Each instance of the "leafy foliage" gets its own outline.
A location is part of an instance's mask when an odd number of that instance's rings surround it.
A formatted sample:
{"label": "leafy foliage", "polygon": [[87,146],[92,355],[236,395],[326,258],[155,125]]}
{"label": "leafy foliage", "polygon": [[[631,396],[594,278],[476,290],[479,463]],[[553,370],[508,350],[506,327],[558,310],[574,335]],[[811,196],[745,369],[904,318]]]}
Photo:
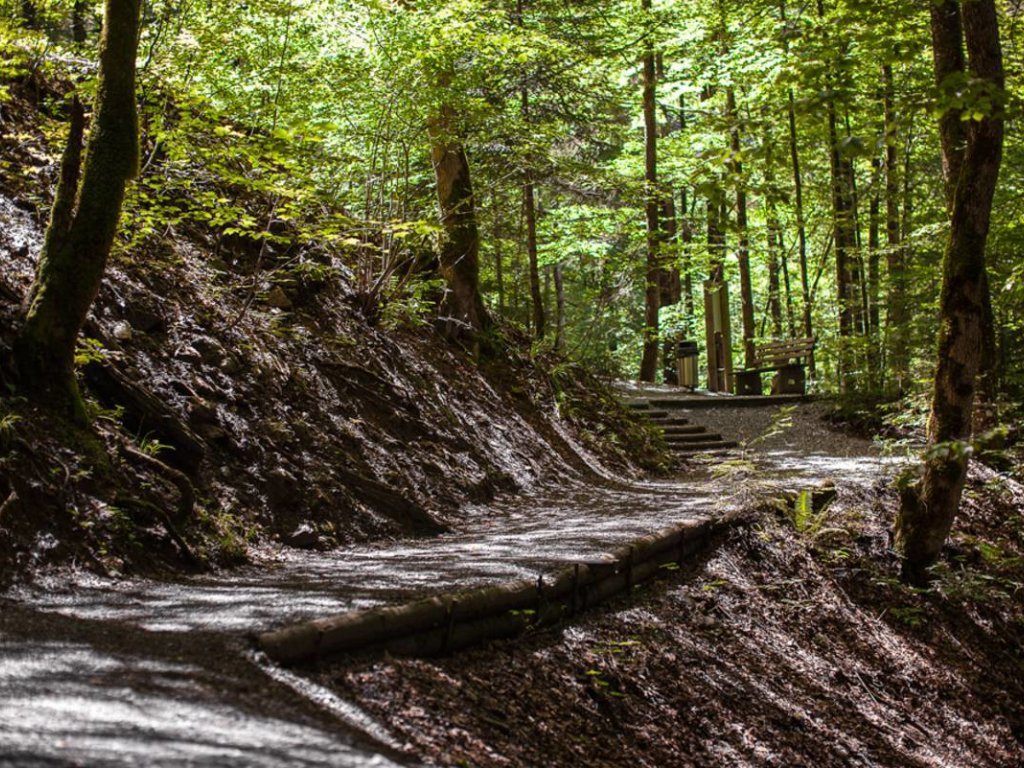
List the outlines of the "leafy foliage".
{"label": "leafy foliage", "polygon": [[[735,279],[732,251],[739,237],[734,195],[746,190],[755,312],[760,337],[797,335],[805,308],[796,232],[803,222],[807,237],[807,308],[818,342],[816,387],[827,390],[837,386],[836,356],[850,348],[858,367],[852,376],[861,392],[923,391],[930,373],[945,217],[935,114],[956,107],[968,121],[998,109],[1016,115],[1020,14],[1003,14],[1010,88],[1000,94],[965,76],[932,83],[927,10],[909,0],[836,0],[816,9],[765,0],[749,2],[658,0],[649,15],[633,0],[591,6],[566,0],[420,0],[393,4],[374,0],[257,0],[241,3],[154,0],[146,5],[139,67],[145,150],[143,175],[128,199],[123,254],[153,247],[179,228],[201,228],[257,271],[328,269],[318,280],[352,280],[373,319],[383,310],[389,324],[423,317],[431,287],[414,275],[429,261],[439,233],[426,127],[440,104],[450,105],[473,167],[485,300],[507,323],[528,330],[530,314],[522,193],[524,173],[532,174],[538,200],[539,258],[547,315],[560,321],[559,346],[594,371],[630,376],[639,357],[644,284],[644,140],[640,111],[639,62],[645,36],[658,52],[659,194],[673,196],[677,237],[662,248],[667,265],[680,269],[690,299],[660,311],[665,334],[703,335],[701,285],[718,253],[705,239],[708,207],[725,207],[726,277]],[[94,56],[100,4],[85,4],[86,42],[73,42],[71,0],[37,0],[31,25],[15,0],[0,1],[0,104],[11,98],[11,87],[44,69],[74,77],[88,94],[93,72],[80,63]],[[1017,257],[1021,236],[1019,137],[1011,131],[991,241],[995,311],[1001,333],[998,378],[1005,391],[1019,394],[1024,384],[1020,361],[1024,273]],[[838,338],[828,110],[838,115],[837,153],[852,163],[857,199],[858,261],[865,311],[880,320],[854,340]],[[792,95],[795,151],[802,172],[804,221],[798,222],[786,110]],[[898,329],[888,322],[894,286],[905,285],[910,316]],[[894,123],[885,124],[882,66],[891,67]],[[885,238],[887,195],[893,195],[898,244]],[[909,379],[889,367],[903,342],[910,353]],[[890,188],[884,164],[890,148],[897,159]],[[556,265],[565,277],[560,303],[553,283]],[[738,326],[740,291],[731,291],[732,315]],[[729,89],[737,96],[735,116],[724,107]],[[302,246],[315,241],[323,251],[315,259]],[[733,128],[740,133],[738,152],[727,139]],[[736,358],[743,338],[733,332]]]}

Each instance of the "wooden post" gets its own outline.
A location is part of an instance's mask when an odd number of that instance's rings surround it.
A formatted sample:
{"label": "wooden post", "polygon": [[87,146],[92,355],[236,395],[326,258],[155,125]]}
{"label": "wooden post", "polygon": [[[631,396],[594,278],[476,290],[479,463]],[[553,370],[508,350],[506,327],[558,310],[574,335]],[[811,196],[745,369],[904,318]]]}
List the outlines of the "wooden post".
{"label": "wooden post", "polygon": [[733,370],[731,334],[731,327],[729,313],[728,285],[724,282],[710,280],[705,283],[705,317],[708,366],[708,389],[713,392],[732,392]]}

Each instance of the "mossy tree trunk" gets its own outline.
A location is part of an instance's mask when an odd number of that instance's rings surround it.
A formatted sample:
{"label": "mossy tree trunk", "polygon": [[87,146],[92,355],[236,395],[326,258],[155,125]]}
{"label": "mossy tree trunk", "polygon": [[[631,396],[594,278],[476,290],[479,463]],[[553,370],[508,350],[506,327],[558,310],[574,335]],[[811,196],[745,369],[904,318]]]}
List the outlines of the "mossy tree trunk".
{"label": "mossy tree trunk", "polygon": [[442,104],[436,118],[430,121],[428,128],[441,222],[444,233],[439,252],[440,271],[448,286],[441,308],[440,330],[449,338],[465,344],[475,355],[479,348],[479,334],[486,326],[488,318],[479,290],[479,238],[474,195],[468,158],[463,145],[454,131],[456,115],[452,104]]}
{"label": "mossy tree trunk", "polygon": [[138,134],[135,87],[135,76],[140,0],[107,0],[100,49],[100,62],[95,108],[79,181],[78,172],[81,129],[74,126],[79,117],[73,117],[71,135],[62,166],[62,178],[30,296],[25,321],[15,347],[21,381],[27,393],[85,423],[85,413],[74,372],[74,355],[78,335],[99,289],[116,233],[127,182],[136,175],[138,167]]}
{"label": "mossy tree trunk", "polygon": [[[994,109],[981,119],[965,123],[962,157],[946,159],[946,167],[958,169],[950,196],[950,231],[945,251],[937,364],[929,425],[929,448],[921,481],[903,492],[900,513],[896,522],[896,545],[904,557],[904,575],[913,582],[924,581],[927,568],[937,561],[958,509],[967,472],[969,454],[963,444],[970,435],[975,393],[983,360],[985,324],[991,316],[985,259],[992,204],[1001,161],[1004,129],[1000,105],[1004,82],[997,16],[994,0],[973,0],[959,4],[959,17],[933,12],[932,20],[937,70],[942,62],[957,58],[955,52],[937,46],[961,46],[961,39],[950,30],[962,27],[969,63],[969,77],[990,87]],[[943,153],[959,151],[943,137]],[[949,123],[945,114],[940,125]]]}

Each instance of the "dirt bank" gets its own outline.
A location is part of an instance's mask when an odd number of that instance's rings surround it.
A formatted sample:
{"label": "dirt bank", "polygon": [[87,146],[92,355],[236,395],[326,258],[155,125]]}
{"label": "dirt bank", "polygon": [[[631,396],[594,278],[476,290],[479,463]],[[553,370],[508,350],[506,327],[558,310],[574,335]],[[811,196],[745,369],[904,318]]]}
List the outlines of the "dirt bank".
{"label": "dirt bank", "polygon": [[[301,547],[324,549],[355,542],[443,531],[457,520],[464,503],[488,501],[496,492],[525,490],[562,476],[584,476],[590,469],[561,435],[570,434],[626,474],[638,463],[654,469],[665,461],[655,436],[633,422],[617,403],[581,371],[562,366],[557,377],[530,355],[529,341],[497,329],[489,357],[481,363],[440,339],[431,326],[430,308],[400,295],[377,299],[362,292],[339,247],[302,239],[284,221],[262,245],[192,221],[179,221],[149,232],[147,198],[134,199],[81,343],[80,369],[95,424],[93,437],[77,435],[20,399],[9,352],[40,249],[60,146],[54,137],[61,120],[58,102],[37,97],[49,84],[15,85],[3,115],[7,127],[0,146],[0,253],[0,351],[6,396],[0,406],[0,573],[24,572],[43,563],[71,563],[113,573],[241,560],[250,545],[273,537]],[[200,164],[186,168],[201,188],[218,189],[225,183]],[[269,217],[270,200],[240,200],[260,220]]]}
{"label": "dirt bank", "polygon": [[1017,766],[1024,760],[1024,587],[1024,494],[1021,487],[982,468],[973,472],[966,511],[953,538],[953,564],[945,566],[934,589],[924,592],[901,586],[888,544],[893,494],[883,487],[852,492],[845,488],[824,516],[795,519],[793,513],[769,512],[759,525],[730,534],[708,559],[599,614],[554,631],[540,632],[524,643],[508,643],[438,661],[396,660],[354,662],[323,670],[318,678],[384,720],[409,754],[435,764],[487,766],[585,765],[604,766]]}

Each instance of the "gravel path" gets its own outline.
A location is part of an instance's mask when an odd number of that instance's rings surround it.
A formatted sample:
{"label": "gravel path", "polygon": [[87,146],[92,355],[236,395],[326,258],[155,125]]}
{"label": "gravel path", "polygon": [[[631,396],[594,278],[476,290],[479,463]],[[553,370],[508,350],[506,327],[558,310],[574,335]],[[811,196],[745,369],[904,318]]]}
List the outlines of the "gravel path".
{"label": "gravel path", "polygon": [[[544,573],[568,562],[596,556],[627,541],[683,519],[721,515],[784,488],[790,490],[832,479],[842,489],[873,484],[893,467],[869,442],[841,435],[825,427],[815,406],[802,406],[782,413],[776,408],[702,409],[693,419],[747,445],[733,461],[696,469],[683,478],[663,482],[579,484],[467,508],[463,529],[437,538],[317,553],[285,549],[262,553],[256,566],[174,582],[102,578],[80,574],[56,576],[8,594],[11,606],[0,623],[0,765],[24,765],[31,754],[38,764],[129,765],[391,765],[352,744],[351,730],[373,731],[372,722],[298,679],[284,679],[250,659],[232,639],[274,625],[402,599],[434,590],[469,587]],[[318,703],[341,728],[333,734],[321,724],[298,721],[267,705],[284,687]],[[230,681],[222,697],[205,677]],[[220,651],[211,655],[195,645],[206,642]],[[278,691],[272,694],[244,694],[249,689]],[[170,662],[166,648],[176,649]]]}

